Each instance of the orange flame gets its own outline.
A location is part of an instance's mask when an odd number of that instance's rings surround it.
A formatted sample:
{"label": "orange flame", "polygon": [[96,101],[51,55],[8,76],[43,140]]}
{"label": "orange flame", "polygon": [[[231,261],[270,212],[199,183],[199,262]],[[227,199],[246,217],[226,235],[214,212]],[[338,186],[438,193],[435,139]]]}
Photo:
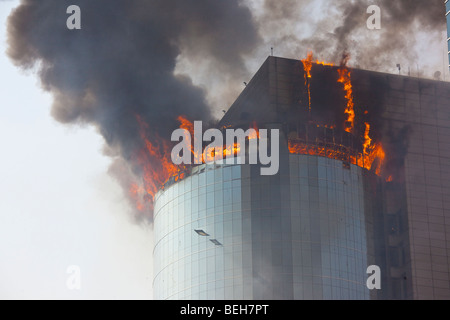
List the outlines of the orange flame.
{"label": "orange flame", "polygon": [[[194,159],[202,159],[202,155],[196,154],[193,147],[193,142],[192,140],[194,136],[194,124],[190,121],[184,116],[179,116],[178,115],[177,120],[180,124],[179,128],[187,130],[188,133],[184,134],[186,135],[190,134],[191,145],[189,147],[191,152],[194,157]],[[186,141],[187,140],[188,136],[185,136]]]}
{"label": "orange flame", "polygon": [[366,128],[365,131],[363,149],[364,154],[366,154],[369,147],[370,147],[372,140],[369,135],[370,131],[370,124],[366,123],[365,124]]}
{"label": "orange flame", "polygon": [[[216,148],[211,148],[207,149],[205,153],[206,155],[206,162],[203,156],[203,159],[202,157],[203,163],[208,162],[212,162],[215,160],[220,160],[232,155],[237,156],[239,156],[241,151],[241,147],[239,143],[235,143],[232,145],[224,145],[223,150],[223,158],[216,158]],[[250,127],[250,129],[254,129],[255,131],[254,133],[250,133],[248,137],[249,140],[258,139],[260,138],[259,130],[256,121],[254,121]]]}
{"label": "orange flame", "polygon": [[314,63],[313,59],[314,57],[312,51],[311,51],[307,53],[307,58],[301,60],[304,66],[304,70],[305,74],[304,73],[305,83],[305,87],[307,88],[308,94],[308,104],[309,112],[311,112],[311,98],[310,85],[310,81],[307,80],[311,78],[312,78],[311,72],[313,63],[320,65],[329,66],[333,66],[333,64],[331,63],[327,63],[322,61],[316,60]]}
{"label": "orange flame", "polygon": [[[301,60],[304,66],[305,74],[305,82],[306,80],[306,78],[311,78],[311,72],[313,60],[313,52],[311,51],[307,53],[307,58]],[[304,83],[306,84],[306,82]]]}
{"label": "orange flame", "polygon": [[305,71],[304,75],[305,81],[305,87],[307,88],[308,96],[308,105],[309,111],[311,114],[311,99],[310,86],[310,82],[307,80],[312,77],[311,75],[312,63],[313,57],[313,53],[311,52],[309,52],[306,59],[301,60],[304,66],[304,71]]}
{"label": "orange flame", "polygon": [[249,140],[255,139],[259,139],[260,137],[259,130],[256,122],[255,120],[250,128],[255,130],[255,134],[251,134],[250,133]]}
{"label": "orange flame", "polygon": [[315,63],[319,65],[328,66],[334,66],[334,65],[333,63],[329,63],[322,61],[316,60],[316,61]]}
{"label": "orange flame", "polygon": [[345,112],[347,116],[345,127],[345,132],[353,133],[355,116],[354,108],[353,95],[353,89],[351,81],[351,72],[346,65],[348,61],[348,57],[345,57],[340,68],[338,69],[339,77],[338,82],[344,84],[344,89],[346,93],[347,105]]}
{"label": "orange flame", "polygon": [[[290,153],[296,154],[315,155],[336,159],[348,162],[370,170],[374,170],[377,175],[381,173],[381,168],[385,158],[385,153],[381,143],[372,144],[372,140],[370,136],[370,131],[371,127],[369,123],[365,123],[365,127],[363,147],[362,153],[356,154],[351,154],[351,151],[342,146],[310,145],[303,141],[291,140],[288,141],[288,146]],[[347,54],[343,59],[341,66],[338,70],[339,77],[338,82],[343,83],[347,102],[345,113],[347,117],[344,129],[347,132],[353,134],[356,115],[354,109],[353,92],[353,88],[351,80],[351,71],[346,67],[349,57]],[[309,110],[311,110],[311,104],[310,89],[309,85],[313,60],[313,55],[311,51],[306,60],[302,60],[305,71],[305,85],[307,86],[309,98]],[[316,64],[333,65],[317,61]],[[334,125],[330,127],[334,130]],[[369,114],[366,110],[365,114]],[[326,129],[329,126],[325,125]]]}
{"label": "orange flame", "polygon": [[[377,175],[380,175],[383,162],[385,158],[385,154],[381,144],[377,144],[373,146],[369,146],[366,153],[353,154],[346,148],[342,146],[329,146],[318,144],[309,144],[303,141],[299,141],[290,139],[288,142],[288,147],[291,154],[314,155],[347,162],[369,170],[374,170]],[[375,165],[375,167],[371,167]]]}
{"label": "orange flame", "polygon": [[[172,177],[177,181],[185,178],[183,171],[186,167],[173,165],[171,158],[171,144],[170,142],[160,138],[158,134],[152,132],[148,124],[140,117],[136,116],[137,121],[139,128],[139,133],[144,146],[135,154],[135,158],[142,171],[142,183],[131,183],[129,190],[129,196],[134,202],[137,210],[143,211],[147,208],[153,209],[153,199],[158,190]],[[197,156],[202,159],[202,163],[211,162],[215,160],[215,148],[211,148],[196,156],[193,146],[194,126],[185,116],[180,116],[176,119],[180,124],[179,128],[187,130],[191,137],[191,144],[190,149],[195,158]],[[235,143],[232,145],[223,145],[223,159],[231,155],[238,156],[241,151],[239,143]],[[250,135],[249,139],[259,139],[259,131],[255,121],[252,126],[256,133]],[[153,137],[152,139],[147,137]]]}
{"label": "orange flame", "polygon": [[[136,203],[136,208],[140,211],[144,211],[146,203],[152,206],[153,198],[160,186],[164,184],[169,178],[179,172],[179,168],[172,163],[171,158],[171,147],[170,143],[162,139],[155,133],[151,134],[149,126],[140,116],[136,116],[139,127],[139,133],[144,146],[135,156],[136,160],[142,171],[142,184],[135,183],[131,184],[129,191],[129,195]],[[152,141],[147,136],[155,137]]]}
{"label": "orange flame", "polygon": [[221,157],[217,156],[216,158],[216,148],[212,148],[212,147],[205,150],[206,159],[206,161],[204,156],[202,157],[203,163],[213,162],[213,161],[225,159],[227,157],[232,155],[236,156],[240,154],[241,149],[240,148],[240,143],[236,143],[232,145],[227,145],[223,146],[223,150],[222,155]]}
{"label": "orange flame", "polygon": [[193,123],[188,120],[185,116],[178,116],[176,120],[180,122],[180,128],[183,129],[187,130],[191,135],[192,137],[194,134],[194,127]]}
{"label": "orange flame", "polygon": [[385,152],[383,148],[381,143],[377,143],[372,146],[372,140],[370,137],[370,131],[371,125],[365,122],[366,129],[365,130],[363,148],[363,158],[359,160],[358,165],[365,168],[371,170],[374,163],[378,158],[378,162],[376,163],[375,172],[378,176],[380,174],[381,170],[385,157]]}

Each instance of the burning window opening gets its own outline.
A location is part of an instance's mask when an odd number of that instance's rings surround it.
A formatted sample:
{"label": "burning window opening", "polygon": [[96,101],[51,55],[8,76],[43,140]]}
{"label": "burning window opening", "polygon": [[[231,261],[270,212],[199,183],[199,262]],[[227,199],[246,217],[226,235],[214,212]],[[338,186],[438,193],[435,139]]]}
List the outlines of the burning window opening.
{"label": "burning window opening", "polygon": [[[223,146],[223,157],[216,157],[216,148],[208,148],[203,145],[202,152],[198,154],[194,151],[193,142],[191,143],[190,150],[195,159],[201,159],[201,164],[183,165],[174,165],[171,159],[171,142],[161,139],[155,134],[150,134],[151,128],[138,116],[136,116],[140,134],[144,146],[138,153],[136,157],[138,163],[142,169],[142,183],[132,182],[129,188],[129,192],[130,198],[136,203],[136,209],[142,212],[147,208],[153,209],[153,205],[154,197],[159,190],[163,190],[169,186],[190,176],[196,172],[194,168],[198,167],[202,164],[209,164],[221,159],[236,159],[241,155],[241,147],[239,143]],[[179,128],[187,130],[193,137],[194,131],[194,124],[184,116],[179,116],[176,120],[180,123]],[[260,139],[259,130],[255,121],[248,128],[256,130],[245,140]],[[157,137],[154,141],[150,141],[149,136]],[[231,128],[231,125],[223,129]]]}
{"label": "burning window opening", "polygon": [[[337,70],[339,77],[337,82],[343,84],[343,89],[347,103],[344,111],[346,118],[343,127],[344,133],[339,133],[335,128],[335,126],[319,125],[311,118],[311,88],[313,60],[313,53],[309,51],[306,59],[301,60],[303,64],[304,70],[305,85],[308,95],[308,99],[309,123],[299,127],[300,128],[294,136],[289,138],[288,143],[289,152],[295,154],[316,155],[339,160],[350,163],[369,170],[373,170],[377,175],[381,175],[381,169],[386,155],[380,142],[374,142],[370,135],[371,125],[367,122],[364,123],[365,128],[363,136],[359,139],[354,138],[356,133],[355,126],[356,118],[351,71],[347,66],[350,57],[347,53],[343,55],[340,66]],[[333,64],[317,61],[314,63],[329,66],[333,66]],[[366,116],[369,111],[365,111]]]}
{"label": "burning window opening", "polygon": [[[373,144],[369,136],[370,130],[370,125],[366,123],[365,140],[358,139],[352,134],[327,125],[317,125],[310,122],[308,124],[300,125],[288,135],[287,143],[290,154],[309,155],[314,155],[342,161],[351,164],[373,171],[379,176],[385,156],[381,144]],[[170,161],[170,154],[164,143],[160,145],[154,145],[145,139],[146,149],[141,152],[140,160],[144,169],[143,185],[133,184],[130,188],[130,194],[135,201],[138,210],[143,211],[148,205],[152,206],[154,197],[159,190],[164,190],[168,187],[195,174],[200,172],[201,165],[197,164],[175,166]],[[232,154],[235,160],[241,155],[241,147],[238,142],[231,145],[223,145],[223,160]],[[216,148],[203,149],[201,157],[203,164],[215,164],[215,156]],[[249,128],[255,129],[256,134],[248,136],[246,143],[253,139],[259,138],[259,128],[254,122]],[[181,127],[194,128],[188,120],[180,118]],[[157,167],[151,165],[151,156],[157,156],[161,165]],[[165,150],[166,154],[156,152],[159,150]]]}
{"label": "burning window opening", "polygon": [[313,52],[309,51],[306,59],[302,59],[301,62],[303,63],[304,69],[305,86],[307,90],[308,98],[308,103],[309,117],[311,114],[311,99],[310,80],[312,76],[311,72],[313,64],[328,66],[333,66],[333,64],[317,60],[315,62],[313,61],[314,57]]}
{"label": "burning window opening", "polygon": [[[332,127],[321,126],[309,123],[303,126],[299,126],[297,130],[290,133],[288,140],[288,146],[290,154],[310,155],[314,155],[342,161],[364,168],[368,170],[372,170],[378,175],[380,175],[382,166],[385,156],[385,154],[380,144],[371,145],[371,142],[364,141],[364,142],[359,141],[351,134],[345,131],[340,132]],[[369,131],[365,131],[367,136]]]}

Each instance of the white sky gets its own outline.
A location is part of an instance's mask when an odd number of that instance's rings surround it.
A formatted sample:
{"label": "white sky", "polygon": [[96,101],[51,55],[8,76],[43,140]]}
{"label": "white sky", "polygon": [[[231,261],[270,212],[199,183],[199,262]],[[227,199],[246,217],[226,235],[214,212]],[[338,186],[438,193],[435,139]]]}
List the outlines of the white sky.
{"label": "white sky", "polygon": [[[102,138],[91,129],[68,128],[57,123],[50,116],[51,97],[40,89],[35,75],[25,74],[11,64],[5,53],[5,25],[7,16],[18,1],[0,1],[0,194],[0,299],[152,299],[152,246],[151,230],[132,224],[127,217],[128,206],[119,187],[111,177],[106,173],[110,160],[101,154]],[[81,272],[81,290],[69,290],[65,284],[69,276],[66,272],[69,265],[79,265]]]}

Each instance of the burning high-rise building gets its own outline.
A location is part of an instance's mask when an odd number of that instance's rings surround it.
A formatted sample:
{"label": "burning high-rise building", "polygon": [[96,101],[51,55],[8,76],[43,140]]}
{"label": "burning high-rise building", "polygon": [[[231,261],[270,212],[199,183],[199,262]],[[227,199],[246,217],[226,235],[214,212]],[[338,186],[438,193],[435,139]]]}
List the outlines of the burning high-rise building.
{"label": "burning high-rise building", "polygon": [[[171,163],[169,134],[181,123],[181,128],[191,128],[190,120],[211,121],[209,102],[218,99],[234,89],[214,90],[230,80],[247,76],[245,59],[268,42],[278,43],[278,52],[311,47],[334,60],[338,52],[351,47],[359,65],[378,70],[392,60],[396,63],[415,60],[415,48],[425,34],[431,39],[443,31],[443,0],[378,1],[383,10],[383,28],[361,42],[367,4],[357,1],[312,7],[313,1],[263,1],[261,6],[238,0],[218,1],[76,1],[83,13],[81,30],[66,29],[68,2],[22,0],[8,19],[8,55],[19,68],[37,72],[42,88],[53,96],[52,115],[59,122],[72,125],[94,126],[105,142],[105,153],[113,159],[110,171],[136,204],[135,217],[137,221],[154,222],[157,241],[154,253],[156,265],[154,285],[156,298],[398,298],[449,298],[448,245],[449,142],[448,85],[443,83],[348,69],[344,58],[341,66],[335,67],[313,60],[311,55],[303,61],[269,58],[221,122],[220,128],[281,128],[281,168],[277,176],[260,176],[258,165],[203,165],[179,167]],[[369,291],[365,285],[367,265],[378,264],[382,272],[381,291]],[[193,83],[205,83],[213,71],[217,77],[207,92]],[[234,144],[224,147],[224,154],[238,154],[241,146]],[[305,27],[312,32],[297,32]]]}
{"label": "burning high-rise building", "polygon": [[[346,66],[347,58],[343,59],[341,66],[333,66],[312,61],[312,55],[301,61],[269,57],[221,121],[220,128],[248,128],[256,123],[259,128],[280,128],[280,172],[274,176],[260,176],[259,165],[231,165],[212,163],[185,168],[180,177],[173,177],[155,196],[154,226],[155,230],[155,259],[154,296],[159,299],[450,299],[450,208],[450,83],[351,69]],[[369,289],[367,268],[374,265],[381,269],[381,289]]]}

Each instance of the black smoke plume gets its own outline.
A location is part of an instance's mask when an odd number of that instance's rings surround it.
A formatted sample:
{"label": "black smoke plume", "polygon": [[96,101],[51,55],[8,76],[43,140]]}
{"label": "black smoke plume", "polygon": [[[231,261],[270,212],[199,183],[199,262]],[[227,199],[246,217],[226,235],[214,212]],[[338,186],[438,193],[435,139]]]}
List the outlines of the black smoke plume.
{"label": "black smoke plume", "polygon": [[[177,61],[184,51],[196,54],[197,58],[205,59],[230,74],[245,69],[243,55],[250,52],[258,40],[258,34],[253,25],[250,11],[236,0],[219,1],[197,0],[166,0],[162,1],[122,0],[113,1],[99,0],[44,1],[22,0],[20,4],[12,13],[8,21],[8,55],[16,65],[24,69],[37,70],[43,88],[53,94],[52,116],[63,124],[94,125],[105,140],[105,151],[114,158],[111,170],[128,191],[131,182],[142,174],[142,168],[134,157],[145,145],[141,135],[139,121],[144,122],[146,139],[157,144],[159,139],[170,140],[170,134],[179,124],[176,119],[181,114],[192,120],[210,120],[210,106],[206,103],[204,90],[194,85],[189,77],[174,74]],[[66,27],[67,9],[72,4],[81,8],[81,30],[70,30]],[[145,214],[140,214],[137,218],[145,218]]]}
{"label": "black smoke plume", "polygon": [[[310,49],[320,59],[339,64],[342,53],[346,51],[350,53],[351,58],[349,65],[377,71],[394,71],[397,63],[401,64],[405,73],[409,66],[416,73],[416,64],[422,65],[420,59],[421,54],[417,53],[417,46],[424,41],[423,33],[428,34],[427,40],[434,39],[444,45],[445,41],[442,37],[446,30],[444,1],[438,0],[358,0],[354,1],[344,0],[327,1],[299,0],[280,1],[276,0],[264,0],[264,10],[257,17],[258,24],[266,43],[275,47],[275,51],[279,55],[296,58],[303,58]],[[381,11],[381,30],[368,30],[367,21],[371,14],[366,11],[370,5],[378,5]],[[436,67],[441,66],[442,61],[437,61]]]}

